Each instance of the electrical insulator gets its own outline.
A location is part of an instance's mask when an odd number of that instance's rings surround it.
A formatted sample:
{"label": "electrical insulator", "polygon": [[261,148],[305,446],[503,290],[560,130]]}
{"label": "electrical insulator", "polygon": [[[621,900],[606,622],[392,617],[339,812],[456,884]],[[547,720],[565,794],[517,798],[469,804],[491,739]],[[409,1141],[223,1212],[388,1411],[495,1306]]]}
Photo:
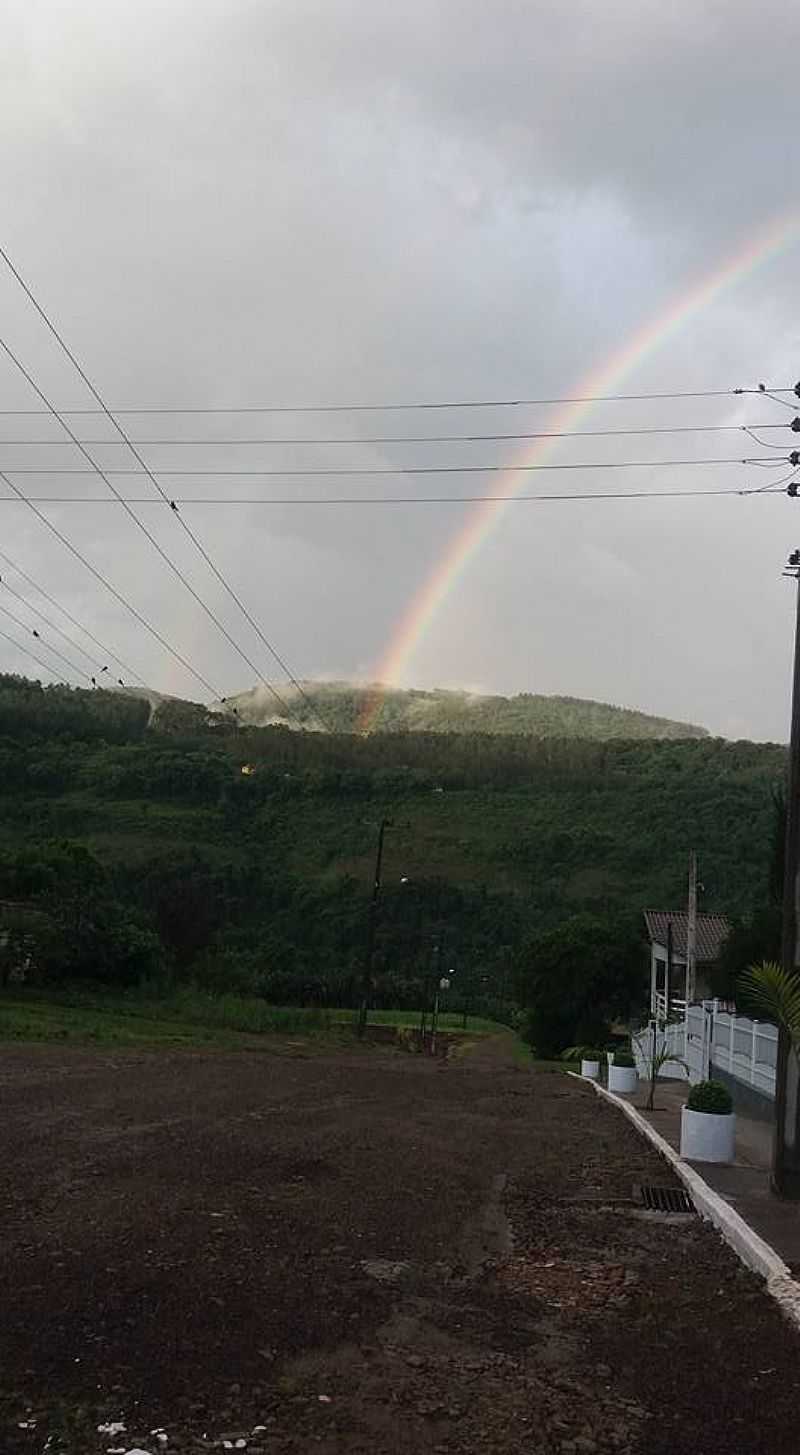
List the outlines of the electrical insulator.
{"label": "electrical insulator", "polygon": [[793,498],[797,496],[798,492],[798,482],[792,480],[787,488],[787,495]]}

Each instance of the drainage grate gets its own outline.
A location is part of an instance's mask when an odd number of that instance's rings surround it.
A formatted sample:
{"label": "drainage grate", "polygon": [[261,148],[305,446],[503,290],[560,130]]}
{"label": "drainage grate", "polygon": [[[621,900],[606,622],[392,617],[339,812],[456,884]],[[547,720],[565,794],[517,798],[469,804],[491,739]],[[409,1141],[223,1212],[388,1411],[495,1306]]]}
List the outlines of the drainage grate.
{"label": "drainage grate", "polygon": [[695,1212],[694,1206],[687,1192],[681,1187],[668,1187],[649,1185],[642,1185],[634,1187],[634,1199],[647,1209],[666,1213],[681,1214],[690,1214]]}

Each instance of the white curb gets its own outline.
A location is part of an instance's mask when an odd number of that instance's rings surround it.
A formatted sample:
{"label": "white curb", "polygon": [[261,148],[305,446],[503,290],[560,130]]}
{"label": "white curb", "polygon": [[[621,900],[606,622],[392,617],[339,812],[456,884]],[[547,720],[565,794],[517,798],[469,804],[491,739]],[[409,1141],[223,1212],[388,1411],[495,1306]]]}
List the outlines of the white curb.
{"label": "white curb", "polygon": [[[623,1111],[636,1128],[665,1158],[688,1189],[698,1212],[714,1225],[745,1265],[765,1279],[767,1290],[790,1321],[800,1331],[800,1285],[792,1276],[788,1267],[771,1246],[756,1233],[730,1204],[708,1185],[699,1173],[686,1163],[635,1107],[596,1082],[590,1081],[597,1094]],[[587,1080],[576,1073],[570,1072],[577,1080]]]}

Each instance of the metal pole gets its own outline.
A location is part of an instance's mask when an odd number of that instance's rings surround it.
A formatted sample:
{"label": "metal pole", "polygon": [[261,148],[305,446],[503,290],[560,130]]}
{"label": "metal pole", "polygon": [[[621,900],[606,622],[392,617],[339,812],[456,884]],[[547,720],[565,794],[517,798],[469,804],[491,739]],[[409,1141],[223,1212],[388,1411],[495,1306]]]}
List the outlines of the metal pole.
{"label": "metal pole", "polygon": [[427,1024],[428,1006],[432,977],[434,972],[437,952],[437,942],[435,938],[432,943],[430,960],[425,973],[423,989],[422,1007],[420,1021],[420,1037],[421,1049],[424,1050],[424,1041]]}
{"label": "metal pole", "polygon": [[654,1110],[654,1100],[656,1087],[657,1067],[657,1020],[651,1021],[651,1051],[650,1084],[647,1105],[648,1110]]}
{"label": "metal pole", "polygon": [[436,1039],[439,1011],[439,992],[438,983],[435,998],[432,1017],[431,1044],[431,1055],[435,1056]]}
{"label": "metal pole", "polygon": [[392,822],[385,818],[380,821],[378,836],[372,894],[369,911],[367,943],[362,981],[362,990],[358,1024],[358,1038],[363,1039],[366,1028],[368,1007],[372,984],[372,972],[378,904],[380,896],[382,862],[385,830]]}
{"label": "metal pole", "polygon": [[438,1021],[441,970],[442,958],[442,935],[440,934],[434,949],[435,963],[434,977],[435,995],[431,1021],[431,1036],[430,1055],[435,1055],[435,1044]]}
{"label": "metal pole", "polygon": [[[797,974],[797,924],[798,870],[800,864],[800,574],[798,553],[794,552],[790,558],[790,567],[797,580],[797,591],[788,782],[787,792],[782,934],[782,965],[787,974]],[[772,1188],[782,1197],[800,1198],[800,1144],[798,1124],[798,1065],[787,1029],[779,1026],[772,1170]]]}

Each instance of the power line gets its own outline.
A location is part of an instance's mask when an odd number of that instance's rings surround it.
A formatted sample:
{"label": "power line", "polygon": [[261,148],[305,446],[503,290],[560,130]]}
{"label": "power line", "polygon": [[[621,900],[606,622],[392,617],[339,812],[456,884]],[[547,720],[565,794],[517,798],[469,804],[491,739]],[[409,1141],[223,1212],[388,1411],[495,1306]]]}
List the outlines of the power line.
{"label": "power line", "polygon": [[[34,386],[38,395],[51,410],[84,455],[98,472],[169,567],[271,694],[287,714],[294,717],[302,729],[303,724],[278,692],[229,633],[217,616],[194,589],[184,575],[122,498],[106,475],[39,389]],[[164,500],[168,500],[158,480],[112,412],[53,322],[15,266],[4,249],[0,245],[0,255],[36,311],[71,363],[107,419],[111,423]],[[265,647],[286,674],[326,732],[330,726],[322,718],[300,683],[283,660],[189,525],[183,521],[175,503],[169,502],[179,523],[214,575],[245,617]]]}
{"label": "power line", "polygon": [[[0,549],[0,560],[4,561],[24,580],[99,648],[105,656],[116,662],[129,679],[135,679],[144,685],[144,679],[98,639],[63,606],[25,572],[21,566]],[[79,644],[75,643],[43,613],[29,601],[14,590],[4,578],[0,578],[4,586],[31,610],[79,650],[102,671],[108,670],[93,659]]]}
{"label": "power line", "polygon": [[79,677],[84,677],[86,681],[92,682],[91,677],[51,644],[43,639],[37,629],[32,628],[0,603],[0,611],[23,630],[30,633],[40,642],[42,646],[63,662]]}
{"label": "power line", "polygon": [[[100,663],[94,658],[82,647],[65,633],[43,613],[30,603],[25,598],[6,582],[4,578],[0,577],[0,582],[6,591],[43,621],[54,631],[58,633],[69,645],[86,657],[91,664],[100,674],[108,671],[108,666]],[[40,636],[38,631],[28,625],[27,629],[32,631],[35,636]],[[81,674],[87,676],[86,672]]]}
{"label": "power line", "polygon": [[[109,479],[107,474],[95,461],[73,433],[70,427],[54,407],[49,405],[52,415],[57,419],[92,467],[91,473],[99,475],[111,491],[116,501],[122,505],[126,512],[180,582],[241,657],[256,674],[290,717],[294,715],[275,688],[268,682],[243,649],[239,646],[223,624],[160,545],[154,536],[137,516]],[[4,339],[0,336],[0,346],[22,374],[33,390],[45,403],[49,404],[46,396],[25,367],[12,351]],[[193,673],[209,690],[213,690],[201,675],[190,668]],[[0,470],[0,475],[7,483],[11,484],[8,474]],[[90,473],[84,470],[78,473]]]}
{"label": "power line", "polygon": [[[762,426],[742,426],[743,431],[760,446],[767,449],[780,451],[785,448],[783,444],[774,444],[761,438],[755,431],[764,427]],[[791,428],[791,426],[783,426],[787,428]],[[775,426],[777,429],[781,426]]]}
{"label": "power line", "polygon": [[[334,413],[497,408],[507,408],[577,404],[593,404],[638,401],[733,397],[754,394],[767,394],[769,398],[784,393],[793,394],[796,386],[780,386],[772,390],[738,387],[712,390],[636,393],[595,396],[572,396],[467,400],[332,404],[201,406],[115,406],[111,412],[116,416],[171,415],[277,414]],[[2,409],[0,416],[28,417],[41,415],[51,412],[34,409]],[[60,414],[72,417],[101,415],[105,410],[84,408],[61,409]],[[0,254],[25,289],[25,285],[1,246]]]}
{"label": "power line", "polygon": [[[758,392],[763,396],[770,398],[777,403],[793,410],[797,407],[795,403],[779,398],[779,391],[770,391],[762,387]],[[800,397],[797,385],[792,392],[796,397]]]}
{"label": "power line", "polygon": [[[774,481],[764,487],[736,487],[704,490],[690,489],[646,491],[550,493],[533,495],[506,494],[443,496],[267,497],[177,497],[175,504],[195,506],[243,507],[262,506],[288,507],[292,506],[313,507],[456,504],[483,503],[534,503],[540,501],[699,498],[722,496],[748,497],[776,489],[781,482]],[[18,492],[18,498],[28,504],[43,503],[65,505],[114,505],[114,500],[101,497],[27,497]],[[128,503],[161,506],[163,502],[152,497],[125,497]],[[12,498],[0,496],[0,505],[17,503]],[[0,480],[5,478],[0,470]]]}
{"label": "power line", "polygon": [[38,508],[38,504],[24,494],[4,472],[0,469],[0,477],[9,487],[20,501],[25,503],[46,527],[71,553],[134,617],[163,648],[177,661],[211,694],[212,698],[224,702],[225,700],[213,685],[174,647],[162,635],[104,575],[98,571],[68,538]]}
{"label": "power line", "polygon": [[[750,465],[763,462],[774,464],[774,456],[762,461],[752,457],[703,457],[696,459],[627,460],[568,462],[533,464],[506,463],[470,465],[419,466],[289,469],[158,469],[161,477],[178,478],[261,478],[378,477],[408,475],[519,473],[636,468],[669,468],[732,465]],[[94,467],[90,470],[82,467],[47,468],[7,465],[3,469],[9,474],[27,476],[89,476],[99,473],[112,491],[117,493],[107,476],[141,477],[143,473],[152,478],[151,472],[130,468]],[[159,486],[160,496],[171,503]],[[0,347],[6,346],[0,337]]]}
{"label": "power line", "polygon": [[[55,675],[53,666],[45,662],[27,647],[20,643],[0,629],[0,636],[12,645],[18,652],[29,657],[41,667],[51,676]],[[63,685],[69,685],[63,678],[56,678]]]}
{"label": "power line", "polygon": [[[691,425],[571,431],[544,431],[512,433],[451,434],[429,435],[324,437],[314,436],[169,439],[137,439],[132,442],[141,447],[159,447],[164,446],[187,447],[208,446],[223,447],[247,445],[316,446],[395,444],[506,442],[547,439],[587,438],[741,431],[749,434],[753,430],[781,430],[792,429],[789,423],[778,424],[770,422],[753,424]],[[18,447],[63,447],[63,440],[12,439],[0,439],[0,445]],[[116,446],[116,440],[91,438],[80,441],[86,446]]]}

